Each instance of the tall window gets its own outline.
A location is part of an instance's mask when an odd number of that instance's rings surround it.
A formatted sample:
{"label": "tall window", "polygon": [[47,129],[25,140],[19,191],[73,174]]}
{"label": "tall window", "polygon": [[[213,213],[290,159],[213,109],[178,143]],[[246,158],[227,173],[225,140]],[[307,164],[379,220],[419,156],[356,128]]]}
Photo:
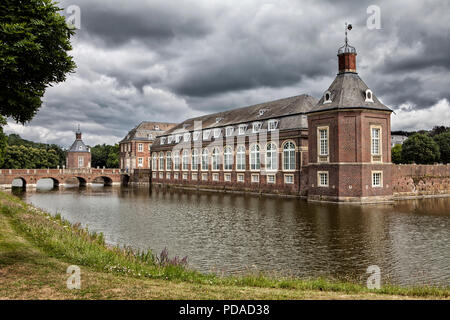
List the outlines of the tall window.
{"label": "tall window", "polygon": [[144,158],[140,157],[138,159],[138,167],[143,167],[143,159]]}
{"label": "tall window", "polygon": [[318,186],[321,187],[328,187],[329,185],[328,171],[319,171],[318,174]]}
{"label": "tall window", "polygon": [[162,171],[164,170],[164,153],[162,152],[160,152],[159,157],[159,170]]}
{"label": "tall window", "polygon": [[83,156],[79,156],[78,159],[78,167],[83,167],[84,165],[84,158]]}
{"label": "tall window", "polygon": [[371,133],[371,137],[372,141],[371,142],[371,154],[374,155],[380,155],[380,128],[372,128]]}
{"label": "tall window", "polygon": [[172,155],[170,151],[166,153],[166,169],[167,171],[171,171],[172,169]]}
{"label": "tall window", "polygon": [[271,171],[279,169],[278,168],[278,154],[277,147],[275,143],[270,143],[267,145],[266,156],[266,170],[271,170]]}
{"label": "tall window", "polygon": [[179,151],[175,151],[174,154],[173,158],[174,160],[174,170],[176,171],[180,170],[180,158]]}
{"label": "tall window", "polygon": [[201,169],[204,170],[208,170],[209,168],[209,159],[208,148],[207,150],[206,148],[202,150],[202,158]]}
{"label": "tall window", "polygon": [[192,152],[192,157],[191,170],[193,171],[197,171],[198,169],[198,165],[199,161],[198,156],[198,151],[197,149],[193,149]]}
{"label": "tall window", "polygon": [[220,168],[220,149],[216,147],[216,148],[213,149],[212,156],[212,170],[219,170]]}
{"label": "tall window", "polygon": [[250,169],[253,170],[260,170],[260,146],[256,144],[254,146],[253,144],[250,150]]}
{"label": "tall window", "polygon": [[319,155],[322,156],[328,156],[328,128],[319,128],[318,132],[319,134]]}
{"label": "tall window", "polygon": [[184,170],[185,171],[189,169],[189,152],[188,150],[184,150],[182,156],[182,170]]}
{"label": "tall window", "polygon": [[143,145],[144,144],[140,143],[138,145],[138,152],[143,152]]}
{"label": "tall window", "polygon": [[246,168],[246,153],[245,146],[241,145],[242,146],[238,146],[236,156],[236,170],[245,170]]}
{"label": "tall window", "polygon": [[295,146],[293,142],[286,142],[283,147],[283,170],[287,171],[294,170],[295,170]]}
{"label": "tall window", "polygon": [[157,169],[157,157],[156,153],[153,153],[152,158],[152,170],[156,171]]}
{"label": "tall window", "polygon": [[224,170],[232,170],[233,164],[233,152],[231,147],[229,146],[225,148],[224,157]]}
{"label": "tall window", "polygon": [[372,187],[381,187],[382,185],[382,172],[380,171],[373,171],[372,174]]}

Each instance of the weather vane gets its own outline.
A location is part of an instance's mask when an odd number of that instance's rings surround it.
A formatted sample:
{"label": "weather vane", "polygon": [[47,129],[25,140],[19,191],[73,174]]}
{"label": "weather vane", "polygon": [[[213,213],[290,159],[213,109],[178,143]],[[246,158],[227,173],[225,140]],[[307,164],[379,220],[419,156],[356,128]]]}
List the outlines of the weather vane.
{"label": "weather vane", "polygon": [[347,24],[347,22],[345,22],[345,45],[349,44],[348,43],[348,39],[347,34],[348,31],[352,30],[352,24]]}

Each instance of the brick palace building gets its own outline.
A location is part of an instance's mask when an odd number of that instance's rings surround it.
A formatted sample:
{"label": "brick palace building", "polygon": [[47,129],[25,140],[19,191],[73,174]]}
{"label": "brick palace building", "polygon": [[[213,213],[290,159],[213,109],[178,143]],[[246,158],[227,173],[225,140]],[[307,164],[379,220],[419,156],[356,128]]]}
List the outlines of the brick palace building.
{"label": "brick palace building", "polygon": [[144,121],[131,130],[122,141],[119,142],[119,154],[120,162],[119,160],[120,169],[126,171],[142,168],[150,168],[150,147],[158,135],[162,134],[165,131],[173,128],[176,124],[160,122],[150,122]]}
{"label": "brick palace building", "polygon": [[380,102],[372,91],[361,79],[356,70],[356,49],[348,44],[346,38],[345,45],[338,50],[338,75],[319,101],[306,94],[189,119],[171,128],[157,137],[151,147],[151,182],[155,184],[200,189],[209,189],[307,196],[311,200],[350,201],[362,202],[383,201],[392,198],[390,116],[392,110]]}

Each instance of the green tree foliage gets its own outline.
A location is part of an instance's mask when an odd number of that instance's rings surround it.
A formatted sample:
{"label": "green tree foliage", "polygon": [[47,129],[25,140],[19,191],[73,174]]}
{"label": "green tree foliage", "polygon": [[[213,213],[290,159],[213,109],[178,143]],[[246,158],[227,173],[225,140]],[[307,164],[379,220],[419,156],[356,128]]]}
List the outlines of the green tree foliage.
{"label": "green tree foliage", "polygon": [[50,0],[1,0],[0,9],[0,115],[11,118],[21,123],[30,121],[42,104],[42,98],[47,86],[64,81],[67,73],[72,72],[76,66],[72,59],[66,52],[72,49],[69,38],[75,33],[67,25],[64,17],[59,14],[60,9]]}
{"label": "green tree foliage", "polygon": [[91,148],[91,166],[94,168],[98,167],[103,168],[101,167],[112,168],[119,168],[119,145],[117,144],[113,146],[104,144],[102,145],[97,145]]}
{"label": "green tree foliage", "polygon": [[0,115],[0,166],[1,168],[4,162],[4,158],[6,150],[7,142],[7,137],[3,132],[2,124],[3,125],[6,123],[4,119]]}
{"label": "green tree foliage", "polygon": [[402,163],[402,145],[398,144],[391,149],[392,158],[392,162],[396,164],[398,164]]}
{"label": "green tree foliage", "polygon": [[24,168],[33,169],[56,168],[58,164],[59,159],[57,153],[51,149],[49,150],[23,146],[7,146],[6,149],[3,167],[11,169],[22,169]]}
{"label": "green tree foliage", "polygon": [[[15,134],[10,134],[7,138],[7,145],[12,146],[22,146],[39,149],[43,149],[49,151],[51,150],[56,153],[58,160],[56,165],[50,167],[55,168],[59,165],[61,168],[65,164],[66,152],[59,146],[55,144],[38,143],[23,139],[19,135]],[[8,168],[5,164],[1,167]],[[21,168],[27,168],[26,166]]]}
{"label": "green tree foliage", "polygon": [[440,162],[445,163],[450,163],[450,129],[447,129],[447,131],[436,135],[434,137],[434,141],[438,144],[440,152]]}
{"label": "green tree foliage", "polygon": [[427,134],[417,133],[408,138],[403,144],[402,149],[401,157],[403,162],[407,163],[428,164],[432,164],[439,161],[440,157],[439,147],[437,143]]}

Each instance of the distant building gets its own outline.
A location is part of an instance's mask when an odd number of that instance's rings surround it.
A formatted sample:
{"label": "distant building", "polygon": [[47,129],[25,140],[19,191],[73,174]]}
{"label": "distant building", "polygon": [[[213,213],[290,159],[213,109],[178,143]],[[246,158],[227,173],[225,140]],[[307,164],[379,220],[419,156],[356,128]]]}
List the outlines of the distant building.
{"label": "distant building", "polygon": [[120,169],[127,170],[139,168],[143,169],[146,168],[150,168],[150,147],[156,138],[167,130],[173,128],[176,124],[161,122],[152,122],[144,121],[130,131],[124,139],[119,142],[120,148]]}
{"label": "distant building", "polygon": [[396,145],[401,145],[405,142],[404,141],[408,139],[408,137],[404,135],[391,135],[391,147],[394,147]]}
{"label": "distant building", "polygon": [[79,126],[76,132],[76,138],[74,142],[70,148],[67,152],[66,161],[66,168],[91,168],[91,155],[90,148],[86,146],[82,140],[82,134]]}

